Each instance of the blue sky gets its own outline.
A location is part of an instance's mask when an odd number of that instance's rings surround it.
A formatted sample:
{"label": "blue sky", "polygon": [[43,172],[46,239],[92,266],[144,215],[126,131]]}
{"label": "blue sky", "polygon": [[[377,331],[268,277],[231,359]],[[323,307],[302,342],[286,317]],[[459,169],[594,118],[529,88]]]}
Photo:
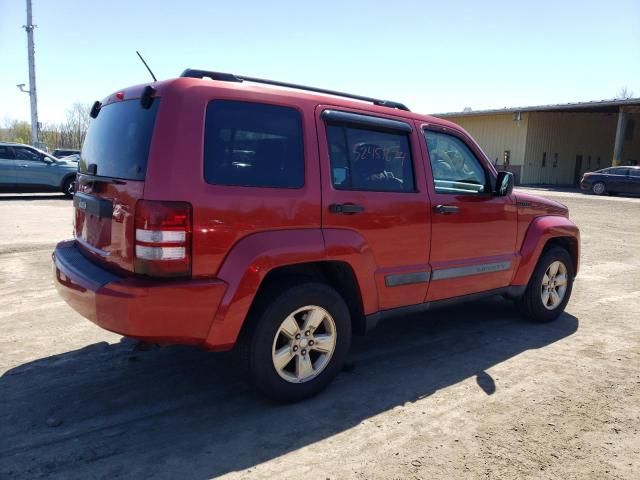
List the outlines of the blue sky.
{"label": "blue sky", "polygon": [[[33,0],[39,109],[41,121],[61,121],[68,106],[77,101],[90,103],[122,87],[148,81],[148,74],[134,53],[139,48],[159,79],[175,77],[186,67],[210,69],[311,85],[402,101],[415,111],[427,113],[462,110],[467,105],[475,109],[593,100],[614,97],[623,85],[640,97],[640,0],[580,1],[417,1],[373,2],[325,0],[321,2],[287,1],[209,1]],[[6,118],[29,119],[28,94],[20,93],[15,85],[28,82],[24,0],[0,0],[0,123]]]}

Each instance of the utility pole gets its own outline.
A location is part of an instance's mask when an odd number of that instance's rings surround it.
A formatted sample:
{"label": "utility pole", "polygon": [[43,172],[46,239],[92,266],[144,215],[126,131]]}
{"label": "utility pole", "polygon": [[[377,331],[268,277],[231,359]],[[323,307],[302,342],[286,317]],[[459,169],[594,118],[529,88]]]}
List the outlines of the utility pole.
{"label": "utility pole", "polygon": [[32,5],[31,0],[26,0],[27,10],[27,24],[22,27],[27,31],[28,47],[29,83],[29,88],[28,92],[30,96],[32,142],[32,145],[39,147],[38,130],[37,97],[36,87],[35,58],[34,39],[33,30],[35,27],[32,20]]}

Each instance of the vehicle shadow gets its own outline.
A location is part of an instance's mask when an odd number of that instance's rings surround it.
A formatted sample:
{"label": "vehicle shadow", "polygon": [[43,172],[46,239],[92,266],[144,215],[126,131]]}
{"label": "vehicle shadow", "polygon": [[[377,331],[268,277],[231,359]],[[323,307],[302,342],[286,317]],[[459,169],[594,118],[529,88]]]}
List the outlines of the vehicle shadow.
{"label": "vehicle shadow", "polygon": [[102,343],[21,365],[0,376],[0,477],[19,478],[49,477],[80,478],[140,477],[203,479],[249,468],[352,428],[366,419],[403,404],[416,401],[473,376],[487,396],[501,391],[486,370],[527,350],[541,348],[575,333],[579,320],[565,312],[555,323],[540,325],[521,321],[511,303],[498,297],[384,322],[369,337],[355,341],[349,365],[326,391],[315,398],[293,405],[274,405],[256,396],[240,379],[229,354],[214,354],[188,347],[163,347],[139,352],[132,341],[124,340],[117,344]]}
{"label": "vehicle shadow", "polygon": [[72,200],[68,197],[61,193],[42,194],[26,193],[20,193],[14,192],[8,193],[0,191],[0,202],[5,201],[31,201],[54,200]]}

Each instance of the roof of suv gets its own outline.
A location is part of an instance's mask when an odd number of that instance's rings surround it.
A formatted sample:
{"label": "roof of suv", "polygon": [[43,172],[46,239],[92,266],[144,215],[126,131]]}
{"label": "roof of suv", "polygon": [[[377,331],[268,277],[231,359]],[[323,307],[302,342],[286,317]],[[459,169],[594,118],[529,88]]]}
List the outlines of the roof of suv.
{"label": "roof of suv", "polygon": [[[187,69],[181,77],[172,79],[132,86],[118,91],[118,95],[125,91],[128,96],[140,96],[148,85],[161,93],[166,89],[175,89],[186,90],[195,87],[209,86],[213,88],[236,90],[243,90],[248,94],[254,93],[275,95],[290,99],[302,99],[310,101],[316,104],[327,104],[364,111],[375,114],[390,115],[451,128],[460,131],[460,127],[454,123],[444,119],[409,111],[403,104],[396,102],[391,102],[358,95],[347,94],[314,87],[308,87],[282,82],[238,76],[230,74]],[[122,99],[114,93],[105,98],[102,103],[106,104]],[[202,76],[189,75],[190,71]]]}

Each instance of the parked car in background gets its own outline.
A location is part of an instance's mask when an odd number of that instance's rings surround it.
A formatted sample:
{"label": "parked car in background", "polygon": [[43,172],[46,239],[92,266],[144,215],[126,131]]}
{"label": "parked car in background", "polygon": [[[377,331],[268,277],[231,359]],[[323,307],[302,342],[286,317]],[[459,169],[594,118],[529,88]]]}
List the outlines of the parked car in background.
{"label": "parked car in background", "polygon": [[75,163],[79,162],[80,158],[80,153],[77,153],[73,154],[60,158],[61,161],[70,162],[75,162]]}
{"label": "parked car in background", "polygon": [[73,195],[78,163],[55,158],[47,153],[28,145],[9,142],[0,142],[0,189],[6,191],[60,191],[69,197]]}
{"label": "parked car in background", "polygon": [[54,157],[58,158],[62,158],[71,155],[75,154],[78,155],[80,154],[80,150],[74,149],[55,149],[52,154]]}
{"label": "parked car in background", "polygon": [[365,333],[380,319],[498,293],[517,302],[527,319],[546,323],[559,317],[568,302],[579,262],[579,232],[562,203],[513,190],[513,173],[497,171],[475,141],[460,127],[448,121],[414,113],[399,103],[299,86],[286,90],[256,83],[292,86],[278,82],[239,78],[231,74],[186,70],[181,78],[124,89],[95,104],[79,164],[78,190],[74,197],[74,238],[57,244],[54,255],[53,279],[62,297],[78,312],[105,329],[149,342],[194,344],[210,350],[236,349],[243,370],[256,389],[276,400],[295,401],[317,393],[340,371],[350,346],[352,333]]}
{"label": "parked car in background", "polygon": [[614,195],[620,193],[633,193],[640,194],[640,166],[617,166],[605,168],[594,172],[588,172],[584,174],[580,184],[581,190],[590,191],[597,195],[609,194]]}

